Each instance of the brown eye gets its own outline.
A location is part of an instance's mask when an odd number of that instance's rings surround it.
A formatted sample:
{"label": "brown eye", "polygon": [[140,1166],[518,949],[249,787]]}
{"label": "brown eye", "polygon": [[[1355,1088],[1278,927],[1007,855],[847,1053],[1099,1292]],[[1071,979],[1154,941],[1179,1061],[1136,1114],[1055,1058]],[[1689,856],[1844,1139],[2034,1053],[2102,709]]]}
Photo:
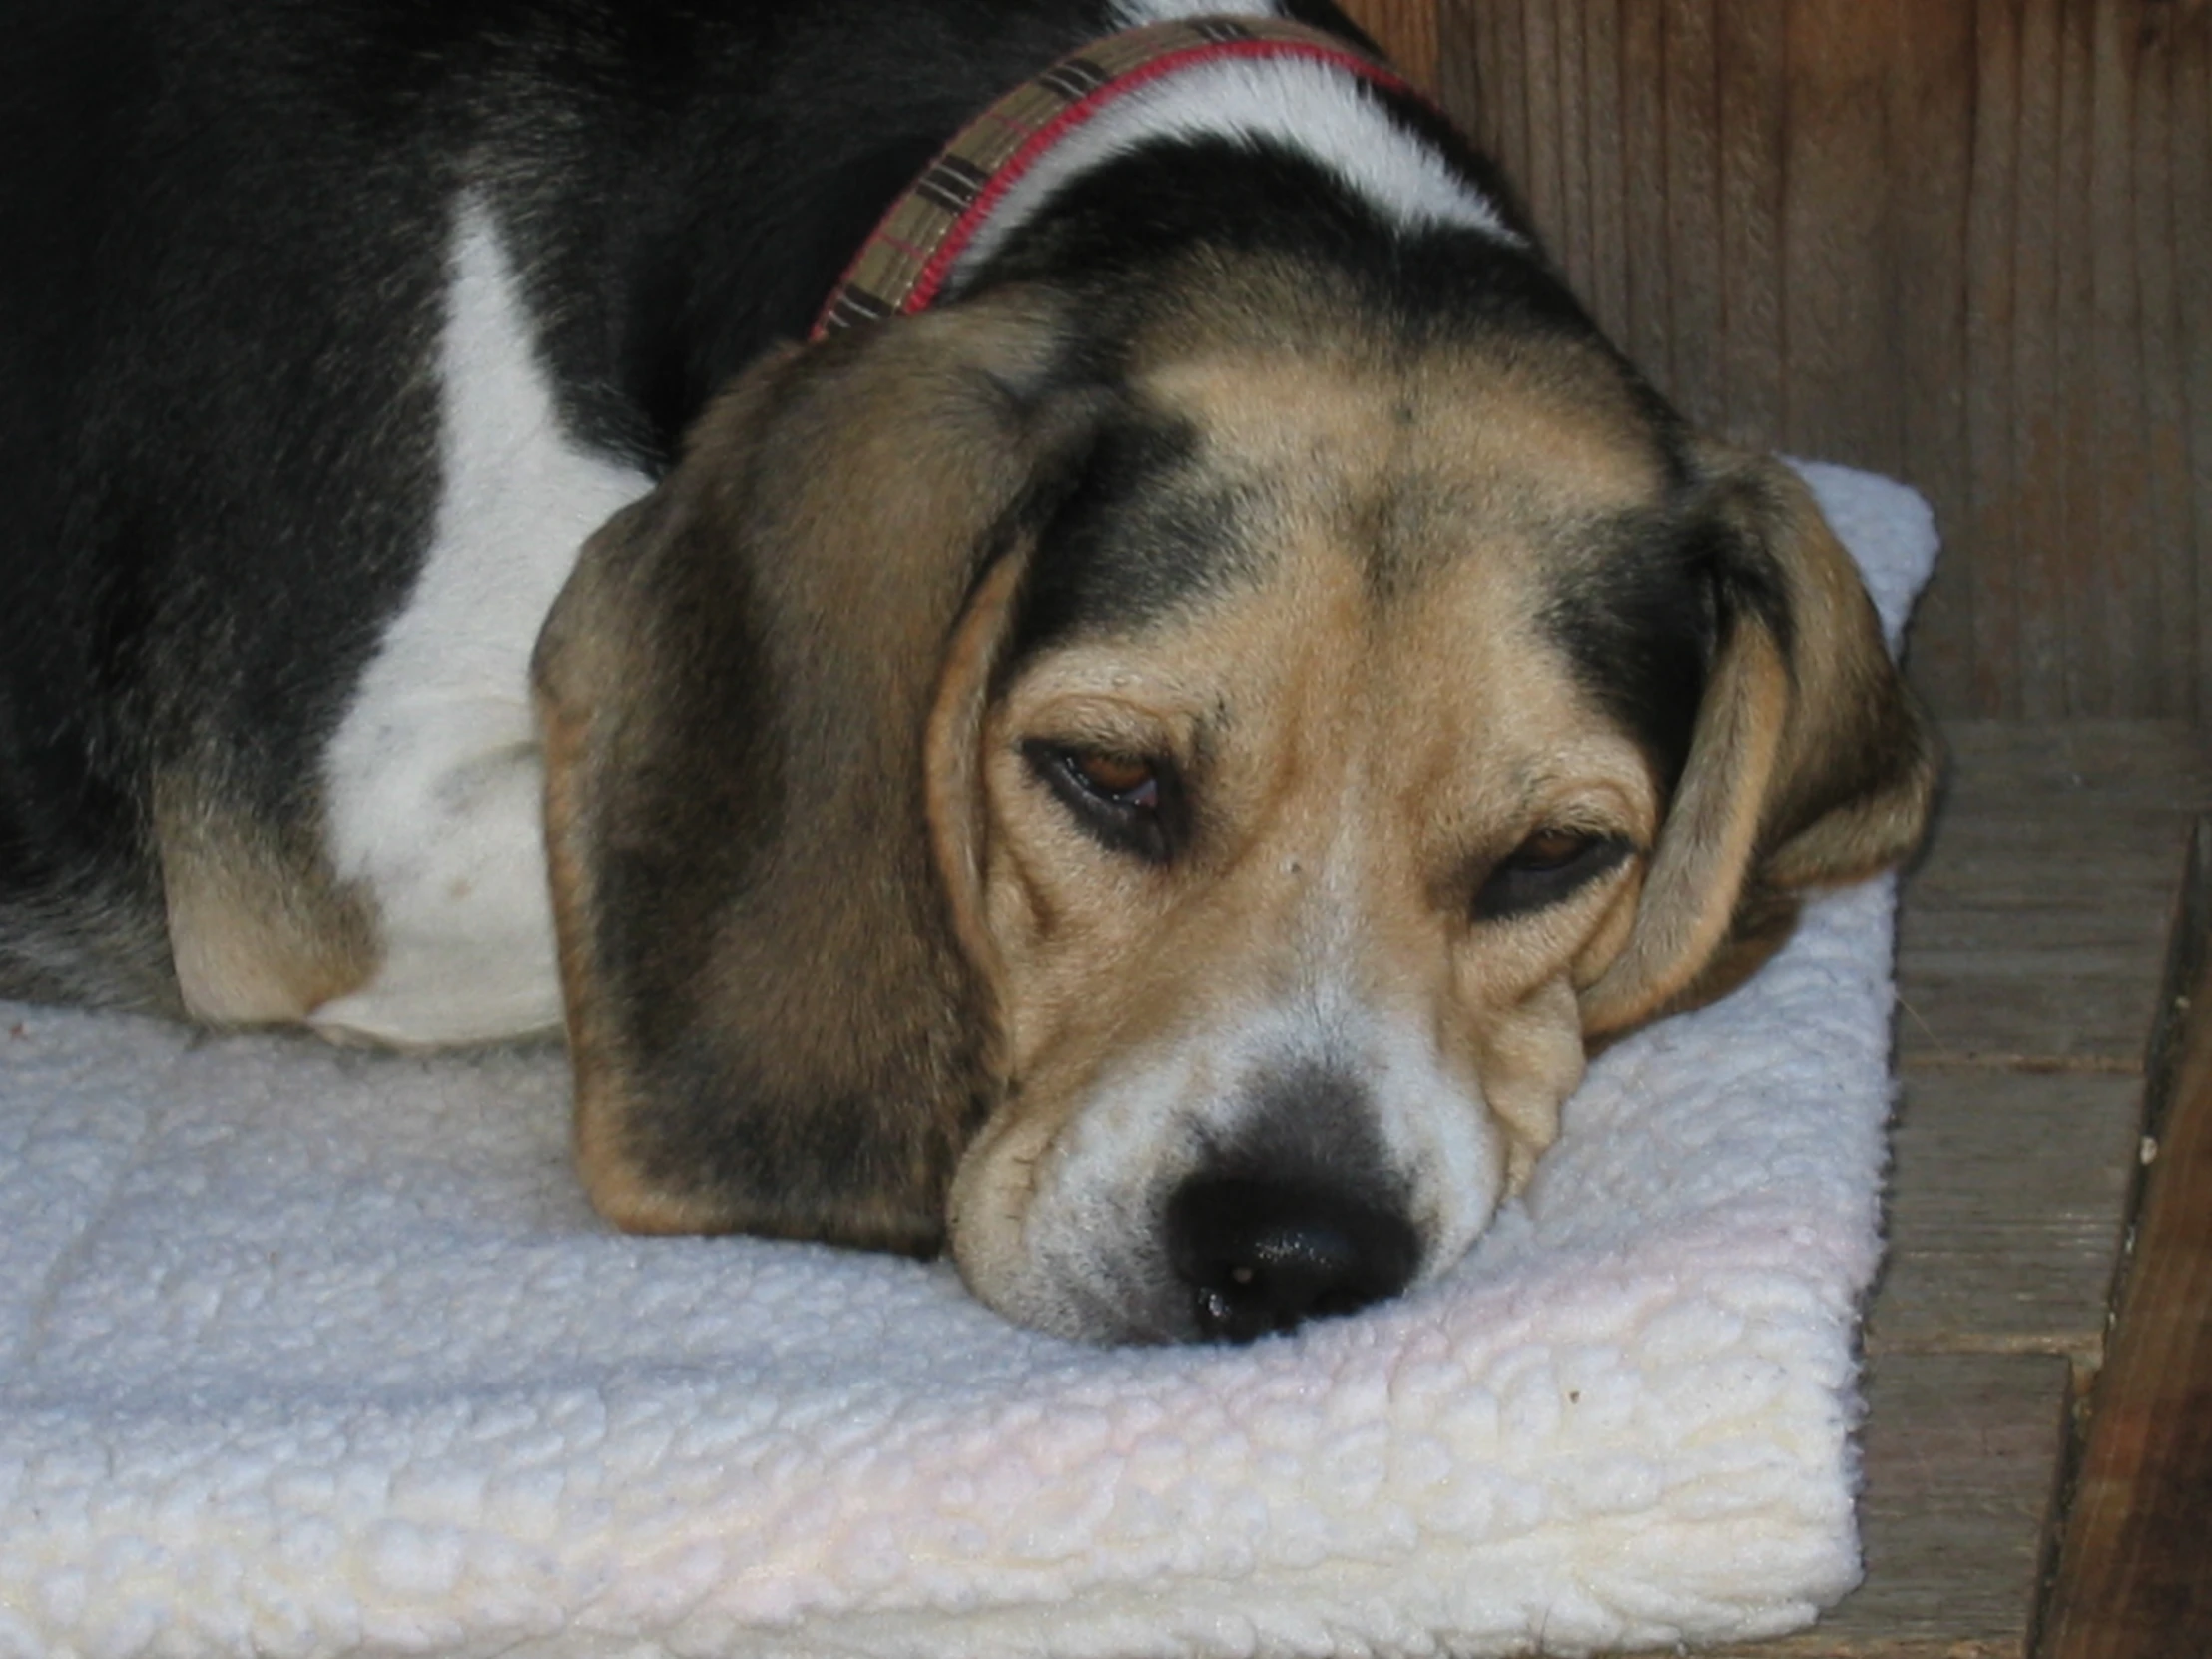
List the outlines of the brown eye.
{"label": "brown eye", "polygon": [[1517,868],[1535,871],[1555,870],[1572,863],[1589,849],[1597,838],[1568,830],[1552,829],[1540,830],[1528,837],[1509,857],[1508,862]]}
{"label": "brown eye", "polygon": [[1632,850],[1626,839],[1574,830],[1547,827],[1530,833],[1513,851],[1493,865],[1474,897],[1471,914],[1476,921],[1498,920],[1532,912],[1560,902],[1623,861]]}
{"label": "brown eye", "polygon": [[1166,864],[1188,839],[1189,819],[1182,779],[1166,758],[1129,755],[1033,739],[1022,746],[1033,772],[1056,796],[1082,830],[1109,849],[1134,855],[1148,863]]}
{"label": "brown eye", "polygon": [[1134,807],[1156,808],[1159,797],[1159,779],[1150,763],[1137,758],[1090,753],[1070,754],[1069,764],[1085,786],[1097,794]]}

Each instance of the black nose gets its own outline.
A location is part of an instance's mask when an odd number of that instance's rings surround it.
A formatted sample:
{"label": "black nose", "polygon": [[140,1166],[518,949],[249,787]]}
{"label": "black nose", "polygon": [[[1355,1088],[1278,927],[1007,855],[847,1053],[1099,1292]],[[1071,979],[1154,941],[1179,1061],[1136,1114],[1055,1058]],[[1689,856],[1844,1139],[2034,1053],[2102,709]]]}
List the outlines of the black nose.
{"label": "black nose", "polygon": [[1290,1331],[1306,1321],[1349,1313],[1403,1290],[1418,1260],[1418,1242],[1409,1223],[1394,1211],[1314,1185],[1237,1178],[1193,1177],[1176,1190],[1166,1213],[1172,1266],[1193,1294],[1198,1334],[1204,1339],[1246,1343],[1266,1334]]}

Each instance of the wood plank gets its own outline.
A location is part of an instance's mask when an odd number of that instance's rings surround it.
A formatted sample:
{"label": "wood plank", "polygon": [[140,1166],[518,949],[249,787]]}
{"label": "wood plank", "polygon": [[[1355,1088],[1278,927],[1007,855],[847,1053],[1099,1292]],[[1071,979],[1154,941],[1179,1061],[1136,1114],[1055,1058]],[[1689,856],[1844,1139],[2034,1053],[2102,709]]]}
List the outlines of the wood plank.
{"label": "wood plank", "polygon": [[2051,62],[2043,67],[2056,120],[2046,136],[2055,173],[2054,223],[2047,231],[2053,285],[2048,293],[2048,334],[2040,343],[2048,376],[2048,409],[2024,412],[2037,435],[2037,477],[2031,488],[2047,489],[2041,500],[2061,533],[2038,547],[2039,579],[2048,585],[2038,627],[2054,684],[2039,688],[2051,700],[2042,714],[2109,714],[2103,683],[2102,607],[2091,580],[2091,566],[2104,528],[2097,523],[2099,484],[2093,458],[2097,443],[2093,397],[2093,276],[2098,254],[2082,231],[2101,218],[2091,171],[2095,141],[2090,35],[2098,0],[2056,0]]}
{"label": "wood plank", "polygon": [[1627,263],[1625,342],[1632,356],[1664,386],[1672,384],[1672,352],[1675,335],[1671,282],[1663,261],[1654,255],[1663,246],[1666,224],[1666,172],[1664,146],[1651,142],[1651,135],[1662,132],[1664,115],[1663,14],[1658,6],[1630,2],[1620,17],[1622,127],[1628,139],[1625,162],[1625,259]]}
{"label": "wood plank", "polygon": [[1894,8],[1887,0],[1793,0],[1788,7],[1788,123],[1783,137],[1785,178],[1782,317],[1784,421],[1779,441],[1794,452],[1835,456],[1883,472],[1901,465],[1886,277],[1895,261],[1886,236],[1890,194],[1883,83],[1892,63]]}
{"label": "wood plank", "polygon": [[[1894,392],[1903,454],[1945,531],[1955,539],[1965,530],[1961,517],[1972,497],[1966,415],[1968,308],[1959,274],[1967,269],[1967,226],[1973,174],[1974,11],[1970,0],[1947,4],[1904,4],[1896,21],[1896,67],[1886,80],[1888,156],[1893,192],[1890,213]],[[1971,706],[1974,623],[1969,559],[1944,559],[1916,611],[1912,662],[1916,680],[1936,706],[1952,710]]]}
{"label": "wood plank", "polygon": [[1726,337],[1722,302],[1723,265],[1718,189],[1718,97],[1714,0],[1662,0],[1664,59],[1662,98],[1665,227],[1663,245],[1643,255],[1666,262],[1673,348],[1670,377],[1663,386],[1693,422],[1718,429],[1728,424],[1720,359]]}
{"label": "wood plank", "polygon": [[1522,181],[1529,165],[1531,124],[1528,78],[1524,66],[1529,60],[1524,11],[1520,0],[1467,0],[1491,15],[1492,49],[1496,55],[1484,65],[1484,81],[1494,118],[1494,130],[1486,137],[1526,204],[1526,187]]}
{"label": "wood plank", "polygon": [[1744,440],[1897,472],[1929,494],[1950,546],[1917,646],[1918,675],[1943,713],[2017,718],[2196,717],[2212,711],[2212,315],[2190,274],[2212,269],[2212,5],[2187,0],[1449,0],[1438,44],[1447,89],[1480,89],[1495,114],[1464,110],[1535,204],[1537,223],[1601,320],[1692,420]]}
{"label": "wood plank", "polygon": [[2033,721],[2071,713],[2067,676],[2063,432],[2069,409],[2061,390],[2067,333],[2062,316],[2063,265],[2079,256],[2066,254],[2069,203],[2061,198],[2066,181],[2062,140],[2063,0],[2023,0],[2019,39],[2018,181],[2011,260],[2013,271],[2013,402],[2008,412],[2013,451],[2013,510],[2027,523],[2058,527],[2059,534],[2018,538],[2009,564],[2019,596],[2020,714]]}
{"label": "wood plank", "polygon": [[2194,275],[2177,263],[2179,229],[2173,216],[2177,191],[2175,139],[2176,42],[2171,9],[2144,18],[2136,37],[2136,87],[2141,109],[2135,135],[2134,243],[2139,261],[2141,332],[2140,367],[2144,512],[2139,533],[2156,554],[2147,573],[2157,608],[2154,661],[2161,676],[2159,695],[2163,711],[2200,719],[2194,622],[2195,558],[2189,508],[2187,391],[2182,376],[2163,372],[2163,365],[2186,361],[2189,313],[2202,308]]}
{"label": "wood plank", "polygon": [[1975,1352],[2061,1354],[2093,1368],[2099,1358],[2140,1142],[2141,1083],[2130,1076],[1968,1070],[1908,1075],[1894,1131],[1887,1262],[1870,1308],[1866,1336],[1868,1352]]}
{"label": "wood plank", "polygon": [[1786,431],[1784,298],[1790,79],[1785,68],[1791,45],[1788,9],[1766,0],[1723,0],[1718,17],[1718,106],[1722,299],[1726,323],[1723,362],[1723,435],[1743,444],[1770,443]]}
{"label": "wood plank", "polygon": [[[1984,552],[2008,545],[2017,501],[2017,476],[2010,415],[2016,400],[2013,342],[2018,311],[2018,286],[2011,252],[2017,240],[2020,191],[2020,24],[2018,0],[1976,0],[1975,16],[1976,73],[1972,88],[1972,163],[1966,222],[1965,284],[1967,360],[1964,384],[1968,510],[1945,527],[1952,542],[1945,562],[1972,594],[1972,655],[1965,672],[1972,694],[1964,708],[1979,716],[2017,717],[2022,710],[2021,599],[2006,560]],[[1931,674],[1923,680],[1934,692],[1947,677]]]}
{"label": "wood plank", "polygon": [[2127,1072],[2138,1067],[2158,995],[2159,971],[2188,823],[2212,805],[2212,764],[2196,731],[2178,723],[2071,723],[2041,726],[1972,722],[1945,724],[1949,763],[1944,802],[1929,848],[1907,881],[1900,925],[1900,1056],[1907,1068],[1995,1062]]}
{"label": "wood plank", "polygon": [[1524,54],[1520,76],[1527,100],[1523,155],[1515,162],[1515,175],[1530,213],[1541,229],[1549,251],[1575,282],[1579,275],[1569,261],[1571,242],[1566,212],[1560,105],[1560,17],[1573,0],[1524,0],[1519,8]]}
{"label": "wood plank", "polygon": [[1438,83],[1438,9],[1436,0],[1343,0],[1343,11],[1375,40],[1393,64],[1418,85],[1433,89]]}
{"label": "wood plank", "polygon": [[2088,410],[2089,440],[2073,451],[2088,475],[2074,512],[2083,545],[2086,604],[2081,636],[2084,678],[2095,676],[2083,710],[2107,716],[2124,709],[2168,714],[2162,667],[2136,643],[2157,640],[2158,555],[2148,536],[2146,486],[2141,439],[2149,433],[2144,410],[2140,251],[2135,238],[2137,76],[2142,67],[2128,34],[2133,7],[2124,0],[2097,0],[2089,26],[2089,281],[2088,376],[2079,402]]}
{"label": "wood plank", "polygon": [[1495,121],[1495,100],[1487,80],[1502,59],[1497,42],[1497,6],[1475,0],[1438,0],[1438,47],[1437,94],[1442,105],[1486,154],[1502,160],[1508,150]]}
{"label": "wood plank", "polygon": [[1559,194],[1556,210],[1550,216],[1554,250],[1579,292],[1590,293],[1595,287],[1592,186],[1588,140],[1589,124],[1585,19],[1588,0],[1540,0],[1531,8],[1532,14],[1548,12],[1552,20],[1550,52],[1554,75],[1552,119],[1556,127],[1556,181]]}
{"label": "wood plank", "polygon": [[1861,1524],[1867,1571],[1864,1584],[1807,1632],[1724,1651],[1752,1659],[2026,1659],[2044,1537],[2044,1512],[2056,1484],[2063,1444],[2067,1366],[2047,1357],[1888,1355],[1869,1364]]}
{"label": "wood plank", "polygon": [[[1621,0],[1583,0],[1583,25],[1585,137],[1591,222],[1590,272],[1581,288],[1593,314],[1616,342],[1628,342],[1628,284],[1633,249],[1627,233],[1627,207],[1625,199],[1626,152],[1644,139],[1624,129]],[[1639,64],[1633,72],[1643,76],[1647,68]]]}
{"label": "wood plank", "polygon": [[2186,568],[2196,640],[2193,715],[2212,722],[2212,584],[2203,573],[2212,562],[2212,305],[2205,304],[2204,274],[2212,271],[2212,7],[2157,7],[2158,18],[2171,33],[2171,121],[2167,140],[2172,176],[2170,232],[2176,270],[2186,274],[2178,315],[2173,392],[2185,459],[2190,545]]}
{"label": "wood plank", "polygon": [[2212,1532],[2212,975],[2204,972],[2205,940],[2212,927],[2212,822],[2198,828],[2179,961],[2186,965],[2189,1012],[2175,1070],[2163,1083],[2154,1119],[2156,1148],[2108,1364],[2096,1382],[2088,1438],[2059,1561],[2045,1650],[2049,1659],[2147,1659],[2212,1652],[2212,1574],[2206,1571],[2206,1536]]}

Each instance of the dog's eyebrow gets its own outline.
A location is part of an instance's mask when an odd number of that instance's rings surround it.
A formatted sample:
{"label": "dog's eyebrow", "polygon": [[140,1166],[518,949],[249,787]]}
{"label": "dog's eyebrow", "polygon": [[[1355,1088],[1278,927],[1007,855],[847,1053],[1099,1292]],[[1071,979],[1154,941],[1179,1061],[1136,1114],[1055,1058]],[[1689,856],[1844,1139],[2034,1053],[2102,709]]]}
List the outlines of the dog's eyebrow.
{"label": "dog's eyebrow", "polygon": [[1664,791],[1670,794],[1686,763],[1718,628],[1711,585],[1701,574],[1693,523],[1662,509],[1637,508],[1598,516],[1572,534],[1578,552],[1557,567],[1539,622],[1566,655],[1582,688],[1642,746]]}
{"label": "dog's eyebrow", "polygon": [[1141,415],[1115,423],[1101,435],[1082,480],[1040,538],[1008,656],[1014,663],[1068,637],[1103,627],[1126,633],[1185,611],[1196,603],[1260,579],[1268,565],[1249,530],[1257,486],[1209,473],[1198,459],[1199,437],[1188,421]]}

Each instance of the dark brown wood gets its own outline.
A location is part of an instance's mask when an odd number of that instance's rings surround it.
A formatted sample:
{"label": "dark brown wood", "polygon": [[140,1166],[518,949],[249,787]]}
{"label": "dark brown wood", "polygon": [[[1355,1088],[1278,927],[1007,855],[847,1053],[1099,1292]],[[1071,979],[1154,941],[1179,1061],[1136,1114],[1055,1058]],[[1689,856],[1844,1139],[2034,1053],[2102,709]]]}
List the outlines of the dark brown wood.
{"label": "dark brown wood", "polygon": [[1437,79],[1446,103],[1517,179],[1541,231],[1596,315],[1694,419],[1731,437],[1901,474],[1931,497],[1949,545],[1916,637],[1916,674],[1943,713],[2013,718],[2212,717],[2212,0],[1438,0]]}
{"label": "dark brown wood", "polygon": [[2106,1364],[2095,1384],[2088,1438],[2068,1520],[2042,1653],[2046,1659],[2155,1659],[2212,1652],[2212,1573],[2206,1566],[2212,1530],[2212,976],[2203,972],[2201,941],[2212,924],[2212,821],[2199,828],[2184,923],[2198,948],[2176,1068],[2161,1105],[2134,1252]]}
{"label": "dark brown wood", "polygon": [[[1727,352],[1718,160],[1720,152],[1716,0],[1663,0],[1662,131],[1658,136],[1664,157],[1665,244],[1661,248],[1631,251],[1631,259],[1655,259],[1668,278],[1671,373],[1661,382],[1700,420],[1738,436],[1747,435],[1728,422],[1723,365]],[[1579,284],[1585,275],[1569,266],[1569,274]],[[1539,211],[1539,230],[1547,226]]]}
{"label": "dark brown wood", "polygon": [[2170,724],[2077,724],[2048,728],[1952,723],[1946,801],[1927,857],[1908,883],[1901,924],[1900,1047],[1907,1076],[1896,1130],[1888,1267],[1870,1311],[1868,1342],[1872,1350],[2043,1352],[2095,1367],[2137,1159],[2143,1047],[2159,998],[2159,967],[2189,824],[2212,805],[2212,770],[2195,729]]}
{"label": "dark brown wood", "polygon": [[1933,844],[1907,882],[1900,931],[1899,1051],[1907,1069],[1993,1065],[2136,1075],[2158,993],[2160,965],[2190,821],[2212,807],[2212,761],[2195,729],[2166,723],[2073,723],[2050,727],[1948,722],[1949,768]]}
{"label": "dark brown wood", "polygon": [[1344,0],[1343,10],[1370,35],[1399,69],[1416,82],[1431,89],[1435,84],[1438,59],[1437,10],[1434,0]]}
{"label": "dark brown wood", "polygon": [[1781,359],[1787,340],[1784,263],[1789,238],[1785,219],[1789,132],[1786,64],[1792,48],[1789,12],[1767,0],[1726,0],[1717,13],[1717,186],[1720,204],[1722,296],[1726,327],[1722,390],[1726,434],[1751,443],[1785,425],[1784,387],[1768,366]]}
{"label": "dark brown wood", "polygon": [[[1620,8],[1622,188],[1625,194],[1622,216],[1625,243],[1621,257],[1627,269],[1625,330],[1627,347],[1637,360],[1662,377],[1671,377],[1673,322],[1670,276],[1653,255],[1667,236],[1666,150],[1654,137],[1663,130],[1665,13],[1659,5],[1630,3]],[[1593,286],[1593,297],[1604,291]]]}
{"label": "dark brown wood", "polygon": [[[1954,613],[1967,608],[1964,711],[2002,716],[2017,713],[2022,600],[2005,555],[2020,503],[2012,433],[1986,411],[2014,406],[2021,381],[2013,347],[2018,328],[2018,281],[2009,254],[2016,242],[2022,184],[2017,138],[2021,117],[2019,0],[1974,0],[1974,45],[1967,139],[1971,160],[1963,265],[1954,279],[1963,290],[1967,341],[1966,380],[1956,393],[1964,407],[1966,492],[1963,508],[1940,497],[1949,557],[1924,607],[1923,620],[1931,653],[1946,642],[1956,652],[1961,631]],[[1945,680],[1939,671],[1927,682],[1933,694]],[[1941,283],[1950,273],[1932,274]]]}
{"label": "dark brown wood", "polygon": [[1623,129],[1623,20],[1619,6],[1591,6],[1584,18],[1584,102],[1587,113],[1586,151],[1590,176],[1589,192],[1591,302],[1601,313],[1618,317],[1628,314],[1629,249],[1624,198],[1627,137]]}
{"label": "dark brown wood", "polygon": [[[2184,609],[2186,595],[2195,595],[2190,625],[2196,649],[2192,661],[2201,676],[2212,663],[2212,608],[2201,573],[2201,560],[2212,553],[2212,531],[2205,528],[2206,502],[2212,502],[2212,300],[2207,299],[2205,276],[2212,269],[2212,214],[2201,210],[2212,198],[2212,4],[2194,0],[2146,20],[2173,89],[2164,150],[2171,169],[2170,201],[2145,203],[2153,233],[2173,239],[2176,279],[2167,317],[2173,329],[2175,374],[2156,378],[2153,403],[2158,422],[2151,435],[2154,445],[2173,445],[2173,466],[2160,472],[2161,482],[2178,481],[2185,493],[2174,544],[2179,556],[2169,596],[2174,609]],[[2207,719],[2204,697],[2199,696],[2197,718]]]}
{"label": "dark brown wood", "polygon": [[1869,1352],[1985,1352],[2058,1354],[2093,1369],[2102,1354],[2109,1296],[2125,1233],[2126,1203],[2137,1167],[2141,1080],[2127,1075],[1961,1069],[1909,1074],[1894,1133],[1888,1253],[1865,1333]]}
{"label": "dark brown wood", "polygon": [[[2179,724],[2079,723],[2041,727],[1971,722],[1946,728],[1953,759],[1949,797],[1928,859],[1905,889],[1899,986],[1906,1003],[1904,1097],[1893,1141],[1888,1264],[1869,1309],[1870,1379],[1862,1530],[1869,1563],[1866,1584],[1808,1631],[1742,1652],[1777,1659],[2029,1659],[2038,1586],[2050,1553],[2075,1379],[2091,1377],[2104,1355],[2108,1298],[2139,1168],[2145,1035],[2178,998],[2160,988],[2168,934],[2193,948],[2166,967],[2167,982],[2195,983],[2203,974],[2212,939],[2169,927],[2189,823],[2212,802],[2212,770],[2197,732]],[[2178,1024],[2166,1018],[2154,1054],[2176,1053]]]}
{"label": "dark brown wood", "polygon": [[[1883,78],[1889,151],[1913,157],[1919,188],[1896,194],[1891,205],[1890,310],[1896,330],[1898,470],[1910,468],[1932,500],[1952,503],[1972,500],[1965,397],[1970,320],[1965,295],[1952,274],[1964,270],[1973,183],[1972,122],[1958,113],[1973,106],[1976,9],[1971,1],[1922,5],[1908,0],[1895,12],[1894,69]],[[1964,560],[1940,599],[1924,607],[1915,634],[1915,676],[1936,706],[1949,711],[1975,708],[1972,662],[1976,601]],[[1943,526],[1955,541],[1963,528]]]}
{"label": "dark brown wood", "polygon": [[[1780,389],[1782,421],[1772,432],[1786,444],[1802,433],[1826,453],[1853,456],[1878,471],[1895,472],[1902,458],[1897,438],[1898,396],[1867,394],[1899,367],[1885,282],[1896,258],[1887,232],[1891,197],[1884,83],[1893,66],[1896,0],[1795,0],[1781,9],[1788,22],[1788,52],[1779,64],[1787,110],[1777,136],[1783,148]],[[1757,349],[1730,325],[1731,353]],[[1762,378],[1776,370],[1761,362]]]}

